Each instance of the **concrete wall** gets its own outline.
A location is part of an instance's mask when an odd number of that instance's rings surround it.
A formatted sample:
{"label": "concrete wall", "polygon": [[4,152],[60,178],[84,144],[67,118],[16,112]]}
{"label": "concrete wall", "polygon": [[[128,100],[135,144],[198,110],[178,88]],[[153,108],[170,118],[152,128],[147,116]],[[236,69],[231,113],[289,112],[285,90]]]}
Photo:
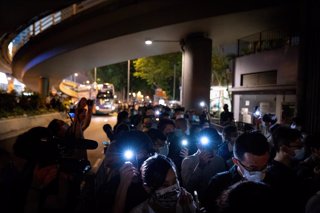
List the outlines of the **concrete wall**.
{"label": "concrete wall", "polygon": [[240,87],[241,81],[241,74],[255,73],[273,70],[277,70],[277,85],[291,85],[296,84],[297,75],[298,67],[298,47],[291,47],[289,48],[284,48],[276,50],[265,51],[260,53],[250,55],[237,58],[235,66],[235,87]]}
{"label": "concrete wall", "polygon": [[57,113],[43,114],[45,115],[29,116],[16,118],[6,119],[0,119],[0,140],[8,139],[9,138],[14,137],[28,130],[33,127],[39,126],[43,126],[45,127],[49,124],[51,120],[55,119],[60,119],[64,120],[66,119],[66,115],[65,114],[56,112]]}
{"label": "concrete wall", "polygon": [[[289,47],[281,49],[266,51],[246,56],[240,57],[236,59],[235,67],[235,71],[234,88],[246,88],[241,85],[241,77],[243,74],[256,73],[274,70],[278,71],[277,72],[277,85],[296,85],[297,81],[298,67],[298,47]],[[236,120],[243,120],[241,113],[241,107],[246,107],[249,109],[249,114],[252,113],[254,106],[258,105],[262,102],[267,102],[271,104],[272,108],[270,112],[275,113],[280,121],[282,111],[281,107],[283,103],[296,103],[296,99],[294,94],[276,94],[275,92],[271,93],[260,91],[254,92],[254,90],[249,93],[235,94],[233,100],[234,110],[234,116]],[[245,106],[242,101],[249,100],[251,105]],[[256,89],[260,88],[257,85]]]}

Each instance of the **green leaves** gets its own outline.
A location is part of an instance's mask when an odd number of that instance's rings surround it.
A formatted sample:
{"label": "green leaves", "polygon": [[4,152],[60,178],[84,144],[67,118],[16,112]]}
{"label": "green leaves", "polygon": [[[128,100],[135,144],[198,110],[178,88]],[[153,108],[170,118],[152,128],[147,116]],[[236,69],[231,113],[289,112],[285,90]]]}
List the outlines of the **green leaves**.
{"label": "green leaves", "polygon": [[181,72],[181,64],[182,56],[180,52],[178,53],[172,53],[168,54],[149,57],[145,58],[141,58],[134,61],[134,65],[135,69],[134,76],[141,78],[147,81],[150,86],[154,84],[163,89],[168,95],[172,94],[172,90],[174,77],[174,69],[176,69],[176,88],[175,89],[179,88],[180,82]]}

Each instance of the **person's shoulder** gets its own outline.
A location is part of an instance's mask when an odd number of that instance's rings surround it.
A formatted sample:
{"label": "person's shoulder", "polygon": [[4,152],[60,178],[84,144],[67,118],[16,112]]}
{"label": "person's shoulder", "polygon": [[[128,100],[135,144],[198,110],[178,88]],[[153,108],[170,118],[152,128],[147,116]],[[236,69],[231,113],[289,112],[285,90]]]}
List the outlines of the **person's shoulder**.
{"label": "person's shoulder", "polygon": [[145,200],[145,201],[141,203],[135,207],[129,212],[131,213],[154,213],[154,212],[148,203],[148,200]]}
{"label": "person's shoulder", "polygon": [[229,171],[225,171],[218,173],[211,177],[210,181],[209,182],[209,186],[212,187],[216,185],[219,186],[227,185],[226,184],[231,182],[233,177],[232,173],[230,171],[229,169]]}
{"label": "person's shoulder", "polygon": [[212,161],[215,163],[219,164],[223,164],[224,165],[225,164],[225,160],[220,156],[216,155],[213,159]]}
{"label": "person's shoulder", "polygon": [[188,156],[183,159],[182,163],[184,163],[184,164],[192,162],[198,159],[198,156],[196,152],[195,154],[191,155]]}

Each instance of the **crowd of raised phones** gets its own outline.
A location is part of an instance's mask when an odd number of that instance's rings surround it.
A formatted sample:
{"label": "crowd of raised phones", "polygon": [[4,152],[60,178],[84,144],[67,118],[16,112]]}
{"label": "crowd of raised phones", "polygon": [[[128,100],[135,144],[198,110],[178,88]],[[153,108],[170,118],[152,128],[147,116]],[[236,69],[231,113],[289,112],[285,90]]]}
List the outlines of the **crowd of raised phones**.
{"label": "crowd of raised phones", "polygon": [[104,134],[110,142],[105,144],[104,159],[97,172],[93,173],[87,157],[87,150],[97,148],[97,142],[84,138],[83,132],[91,123],[92,105],[84,97],[78,104],[71,124],[55,119],[46,127],[35,127],[20,135],[13,146],[14,154],[23,160],[23,166],[18,169],[12,163],[0,170],[0,198],[3,203],[0,212],[60,212],[161,213],[185,213],[202,212],[217,213],[254,212],[311,213],[320,212],[320,134],[307,135],[295,127],[276,123],[276,117],[268,118],[267,114],[263,120],[264,129],[245,131],[239,131],[233,121],[225,122],[218,130],[216,125],[212,125],[206,111],[200,112],[179,108],[175,110],[162,106],[149,106],[118,112],[116,125],[105,124],[98,134]]}

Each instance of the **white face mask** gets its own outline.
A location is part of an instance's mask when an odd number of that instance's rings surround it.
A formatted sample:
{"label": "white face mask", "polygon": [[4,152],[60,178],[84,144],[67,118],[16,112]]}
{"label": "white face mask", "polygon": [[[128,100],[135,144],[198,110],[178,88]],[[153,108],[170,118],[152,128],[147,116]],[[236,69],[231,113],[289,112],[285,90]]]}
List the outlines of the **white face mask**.
{"label": "white face mask", "polygon": [[161,154],[167,156],[169,152],[169,148],[168,144],[165,144],[165,145],[159,148],[159,154]]}
{"label": "white face mask", "polygon": [[303,159],[305,155],[305,151],[304,146],[303,148],[294,150],[295,154],[294,159],[297,160],[302,160]]}
{"label": "white face mask", "polygon": [[247,171],[247,170],[243,168],[243,177],[249,181],[257,182],[261,182],[265,177],[265,171]]}

